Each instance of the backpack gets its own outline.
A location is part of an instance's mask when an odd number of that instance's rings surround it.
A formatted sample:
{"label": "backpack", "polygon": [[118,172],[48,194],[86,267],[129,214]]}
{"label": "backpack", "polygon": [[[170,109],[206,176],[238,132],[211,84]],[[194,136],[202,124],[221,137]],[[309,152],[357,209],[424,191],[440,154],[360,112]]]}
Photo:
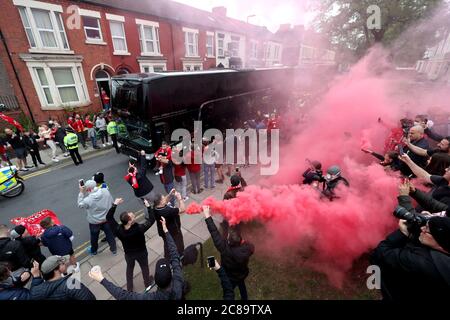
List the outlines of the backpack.
{"label": "backpack", "polygon": [[199,243],[192,244],[186,247],[181,258],[182,264],[184,266],[188,265],[195,264],[198,258],[198,253],[200,249],[200,261],[202,269],[203,267],[203,247],[201,242],[197,242]]}

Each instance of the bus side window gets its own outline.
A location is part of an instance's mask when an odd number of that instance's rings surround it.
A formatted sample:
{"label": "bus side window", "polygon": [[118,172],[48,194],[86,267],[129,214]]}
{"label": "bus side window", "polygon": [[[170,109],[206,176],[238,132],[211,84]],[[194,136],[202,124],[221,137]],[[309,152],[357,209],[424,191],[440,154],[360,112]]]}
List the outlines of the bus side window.
{"label": "bus side window", "polygon": [[162,141],[166,141],[166,142],[170,143],[171,133],[169,129],[168,123],[164,122],[160,122],[155,124],[155,134],[154,139],[155,145],[158,149],[161,145]]}

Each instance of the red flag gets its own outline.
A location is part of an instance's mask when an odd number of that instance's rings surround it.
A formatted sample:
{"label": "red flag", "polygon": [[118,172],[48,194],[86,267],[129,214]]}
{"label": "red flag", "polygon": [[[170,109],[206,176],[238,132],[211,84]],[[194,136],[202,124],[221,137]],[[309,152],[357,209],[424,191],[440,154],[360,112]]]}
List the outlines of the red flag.
{"label": "red flag", "polygon": [[11,223],[17,225],[22,225],[26,228],[30,235],[35,236],[40,236],[44,231],[40,225],[40,221],[47,217],[51,217],[55,225],[60,225],[61,223],[55,213],[47,209],[38,212],[30,216],[25,218],[21,217],[16,217],[18,218],[11,219]]}
{"label": "red flag", "polygon": [[20,123],[19,123],[11,117],[7,116],[4,114],[0,112],[0,118],[15,126],[20,131],[24,131],[24,129],[21,125]]}

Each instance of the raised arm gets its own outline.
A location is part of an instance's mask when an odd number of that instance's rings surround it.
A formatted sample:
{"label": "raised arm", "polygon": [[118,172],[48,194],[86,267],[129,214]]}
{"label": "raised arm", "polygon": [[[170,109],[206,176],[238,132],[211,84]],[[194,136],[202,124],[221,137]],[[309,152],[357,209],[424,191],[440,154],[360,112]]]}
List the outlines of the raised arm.
{"label": "raised arm", "polygon": [[425,179],[424,180],[429,183],[432,183],[431,178],[430,180],[431,175],[419,166],[413,162],[409,156],[405,154],[403,155],[399,155],[399,159],[408,165],[408,166],[415,175],[419,178]]}

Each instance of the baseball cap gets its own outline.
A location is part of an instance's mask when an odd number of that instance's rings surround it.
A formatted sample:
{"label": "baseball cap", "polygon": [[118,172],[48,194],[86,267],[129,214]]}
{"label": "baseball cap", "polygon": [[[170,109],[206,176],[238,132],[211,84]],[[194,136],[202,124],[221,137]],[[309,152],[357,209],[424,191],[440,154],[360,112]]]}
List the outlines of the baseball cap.
{"label": "baseball cap", "polygon": [[23,225],[16,225],[11,231],[11,236],[15,239],[21,236],[22,236],[26,229]]}
{"label": "baseball cap", "polygon": [[41,270],[43,274],[47,274],[54,270],[55,269],[61,264],[66,263],[70,260],[70,255],[61,256],[55,255],[49,257],[43,262],[41,266]]}
{"label": "baseball cap", "polygon": [[154,276],[156,285],[160,288],[165,288],[169,286],[172,280],[172,274],[169,261],[167,259],[163,258],[157,261],[155,269],[155,274]]}
{"label": "baseball cap", "polygon": [[442,248],[448,252],[450,252],[450,218],[446,217],[434,217],[429,220],[428,224],[430,232],[433,237],[436,241]]}

